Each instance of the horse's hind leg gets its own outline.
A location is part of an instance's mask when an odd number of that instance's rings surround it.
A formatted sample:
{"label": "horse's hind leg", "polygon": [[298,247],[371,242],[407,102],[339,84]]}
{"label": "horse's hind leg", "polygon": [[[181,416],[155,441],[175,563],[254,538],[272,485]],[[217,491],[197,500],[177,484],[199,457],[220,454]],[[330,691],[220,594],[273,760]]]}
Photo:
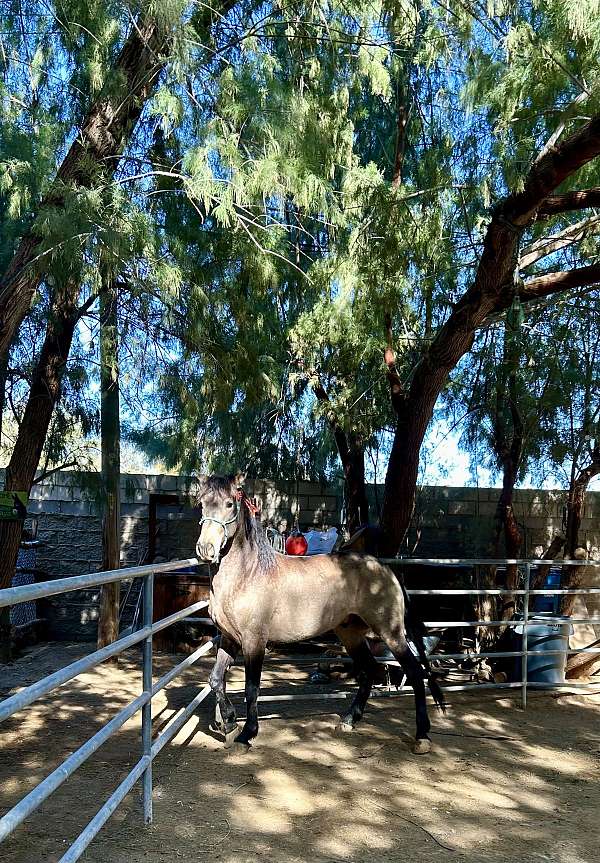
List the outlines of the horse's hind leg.
{"label": "horse's hind leg", "polygon": [[380,633],[390,648],[396,659],[400,664],[414,692],[416,715],[416,738],[413,751],[418,754],[423,754],[429,752],[431,748],[431,742],[429,736],[430,722],[427,710],[423,670],[420,663],[410,648],[404,634],[385,637],[384,633]]}
{"label": "horse's hind leg", "polygon": [[236,644],[226,636],[222,635],[215,663],[209,677],[209,683],[216,696],[215,721],[213,729],[224,735],[226,745],[231,741],[238,727],[237,725],[235,709],[226,694],[226,686],[225,675],[230,666],[234,661],[238,649]]}
{"label": "horse's hind leg", "polygon": [[338,727],[339,731],[351,731],[356,723],[362,718],[371,690],[374,678],[377,671],[377,664],[365,639],[366,627],[361,627],[354,625],[342,625],[335,630],[336,634],[344,646],[347,652],[354,662],[355,673],[358,684],[358,690],[348,711],[341,716]]}

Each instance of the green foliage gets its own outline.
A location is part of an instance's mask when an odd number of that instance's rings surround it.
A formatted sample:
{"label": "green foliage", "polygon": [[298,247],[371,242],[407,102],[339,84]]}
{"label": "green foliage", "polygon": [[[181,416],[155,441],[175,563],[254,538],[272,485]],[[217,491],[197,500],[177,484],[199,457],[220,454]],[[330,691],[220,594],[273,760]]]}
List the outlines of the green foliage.
{"label": "green foliage", "polygon": [[[151,457],[174,468],[225,469],[241,466],[272,477],[330,476],[338,470],[333,428],[342,429],[374,452],[386,446],[394,422],[383,360],[388,314],[399,376],[410,387],[413,370],[474,275],[491,206],[509,190],[518,190],[530,163],[562,121],[567,134],[599,107],[600,18],[595,0],[559,2],[393,0],[264,5],[245,0],[226,15],[178,2],[142,4],[69,0],[48,4],[6,1],[0,92],[0,264],[5,271],[18,238],[32,228],[42,237],[37,262],[45,281],[11,355],[8,389],[18,423],[53,292],[74,279],[90,306],[68,365],[64,396],[47,449],[48,464],[62,460],[73,427],[93,438],[97,424],[98,340],[95,298],[106,278],[119,279],[122,392],[127,435]],[[93,101],[120,86],[114,61],[136,15],[153,16],[170,35],[168,61],[117,166],[88,162],[82,169],[93,181],[89,190],[72,183],[51,187],[56,169]],[[582,377],[576,361],[583,332],[571,305],[554,314],[543,307],[523,321],[518,386],[528,424],[529,468],[551,454],[556,466],[565,464],[567,392],[580,392]],[[494,391],[506,383],[497,370],[505,346],[495,328],[458,369],[440,410],[469,415],[463,441],[479,462],[489,452]],[[522,277],[598,260],[597,232],[523,269]],[[591,162],[572,184],[600,185],[597,164]],[[539,221],[522,240],[525,247],[548,233],[549,224]],[[552,233],[570,227],[579,217],[569,214],[551,220]],[[555,333],[568,365],[547,349]],[[56,197],[39,204],[52,187]],[[400,139],[399,116],[407,120]]]}

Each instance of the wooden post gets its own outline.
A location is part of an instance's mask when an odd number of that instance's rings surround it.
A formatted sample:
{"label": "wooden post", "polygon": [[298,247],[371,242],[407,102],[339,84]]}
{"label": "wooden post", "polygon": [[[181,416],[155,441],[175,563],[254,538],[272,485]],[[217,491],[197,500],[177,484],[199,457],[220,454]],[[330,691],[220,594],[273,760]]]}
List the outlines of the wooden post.
{"label": "wooden post", "polygon": [[[116,285],[112,281],[100,295],[101,429],[101,469],[103,493],[103,570],[120,569],[120,416],[119,393],[117,293]],[[98,649],[118,639],[120,583],[116,582],[102,586],[98,632]]]}

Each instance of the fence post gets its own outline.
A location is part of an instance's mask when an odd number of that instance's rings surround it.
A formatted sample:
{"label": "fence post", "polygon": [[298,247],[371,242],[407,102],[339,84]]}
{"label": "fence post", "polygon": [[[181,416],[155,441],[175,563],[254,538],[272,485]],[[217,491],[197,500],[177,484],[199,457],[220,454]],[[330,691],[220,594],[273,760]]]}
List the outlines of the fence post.
{"label": "fence post", "polygon": [[527,704],[527,670],[528,648],[528,628],[529,606],[530,574],[530,563],[526,563],[525,570],[525,586],[523,616],[522,660],[522,708],[526,710]]}
{"label": "fence post", "polygon": [[[142,666],[143,670],[143,689],[145,693],[152,691],[153,638],[151,633],[143,642]],[[151,626],[153,622],[153,602],[154,572],[152,572],[144,579],[143,596],[143,627]],[[153,819],[152,800],[152,762],[151,760],[143,774],[143,797],[144,819],[145,824],[151,824]],[[142,743],[143,755],[150,756],[152,741],[152,704],[150,699],[142,708]]]}

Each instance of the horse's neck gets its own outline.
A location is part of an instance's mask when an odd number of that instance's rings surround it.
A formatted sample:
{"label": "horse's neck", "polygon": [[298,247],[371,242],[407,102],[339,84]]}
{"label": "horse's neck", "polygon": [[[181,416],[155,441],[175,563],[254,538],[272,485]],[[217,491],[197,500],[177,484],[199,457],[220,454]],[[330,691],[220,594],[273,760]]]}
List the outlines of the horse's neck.
{"label": "horse's neck", "polygon": [[225,576],[244,579],[247,575],[266,574],[275,562],[275,553],[264,536],[255,535],[252,542],[246,535],[244,527],[242,524],[238,529],[228,552],[222,559],[219,569]]}
{"label": "horse's neck", "polygon": [[240,576],[256,561],[256,547],[251,544],[245,535],[243,526],[242,524],[236,533],[229,549],[225,555],[221,560],[219,567],[219,572],[226,574],[234,573]]}

